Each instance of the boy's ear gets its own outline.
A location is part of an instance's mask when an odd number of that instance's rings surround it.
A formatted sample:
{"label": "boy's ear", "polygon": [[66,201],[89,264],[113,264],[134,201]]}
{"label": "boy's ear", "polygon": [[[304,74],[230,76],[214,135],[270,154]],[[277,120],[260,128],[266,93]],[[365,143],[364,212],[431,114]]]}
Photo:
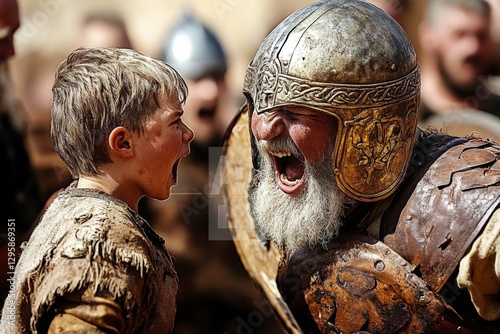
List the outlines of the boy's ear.
{"label": "boy's ear", "polygon": [[133,156],[134,155],[132,147],[132,133],[126,128],[122,126],[114,128],[111,132],[108,137],[108,143],[111,153],[112,153],[124,158]]}

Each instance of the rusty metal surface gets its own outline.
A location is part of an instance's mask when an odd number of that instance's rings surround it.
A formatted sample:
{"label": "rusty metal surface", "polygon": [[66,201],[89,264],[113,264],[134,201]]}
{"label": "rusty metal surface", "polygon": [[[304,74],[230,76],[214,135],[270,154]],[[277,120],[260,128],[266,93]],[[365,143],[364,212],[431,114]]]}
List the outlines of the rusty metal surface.
{"label": "rusty metal surface", "polygon": [[308,329],[311,333],[353,333],[359,331],[366,333],[471,333],[471,331],[454,323],[459,320],[452,310],[447,307],[443,299],[429,288],[424,281],[412,272],[412,266],[383,243],[362,235],[348,235],[333,241],[326,250],[319,246],[313,250],[304,250],[291,255],[289,259],[281,265],[278,277],[278,286],[301,326]]}

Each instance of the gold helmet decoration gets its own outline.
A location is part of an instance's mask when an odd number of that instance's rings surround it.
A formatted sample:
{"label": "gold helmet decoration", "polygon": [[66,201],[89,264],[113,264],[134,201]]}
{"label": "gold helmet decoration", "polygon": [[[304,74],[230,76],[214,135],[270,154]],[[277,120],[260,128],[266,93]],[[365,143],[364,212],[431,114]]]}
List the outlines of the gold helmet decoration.
{"label": "gold helmet decoration", "polygon": [[331,0],[317,2],[294,13],[281,22],[264,40],[247,70],[243,89],[252,112],[263,113],[273,108],[290,106],[311,108],[334,116],[338,122],[334,154],[334,173],[338,186],[346,195],[357,200],[368,202],[379,200],[390,196],[403,179],[411,157],[417,123],[417,115],[420,91],[420,72],[415,52],[409,39],[399,24],[382,10],[367,2],[354,0]]}

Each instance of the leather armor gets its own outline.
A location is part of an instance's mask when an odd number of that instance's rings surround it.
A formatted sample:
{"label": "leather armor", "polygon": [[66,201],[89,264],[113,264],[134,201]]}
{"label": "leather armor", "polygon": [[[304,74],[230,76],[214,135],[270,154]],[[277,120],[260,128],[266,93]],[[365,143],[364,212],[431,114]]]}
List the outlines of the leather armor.
{"label": "leather armor", "polygon": [[[395,195],[377,206],[389,207],[381,217],[381,231],[384,243],[364,236],[343,234],[331,243],[327,249],[318,248],[285,255],[281,262],[277,280],[280,291],[302,329],[312,333],[352,333],[358,331],[373,333],[500,333],[500,321],[486,322],[471,308],[463,308],[463,304],[471,305],[466,291],[455,288],[456,298],[451,299],[446,294],[453,286],[454,272],[459,262],[483,228],[492,212],[500,203],[500,146],[490,141],[458,138],[439,134],[420,131],[411,168],[400,189]],[[374,208],[367,214],[373,219]]]}
{"label": "leather armor", "polygon": [[301,250],[291,256],[289,260],[282,262],[277,280],[281,292],[296,318],[301,328],[307,333],[354,333],[359,331],[370,333],[473,333],[467,330],[459,331],[454,323],[458,318],[439,294],[432,291],[422,279],[412,272],[412,265],[381,242],[362,235],[345,235],[328,245],[326,250],[320,246],[312,250]]}
{"label": "leather armor", "polygon": [[[498,322],[482,322],[468,297],[468,290],[462,290],[456,304],[447,298],[446,290],[452,288],[458,263],[487,224],[500,196],[500,181],[498,172],[499,146],[491,142],[420,131],[416,124],[419,101],[420,77],[416,55],[404,31],[386,13],[364,1],[344,0],[322,0],[297,11],[278,24],[262,43],[247,70],[243,91],[247,99],[226,134],[223,162],[231,232],[244,266],[266,296],[289,332],[326,333],[473,333],[494,333],[500,327]],[[258,182],[253,173],[258,167],[259,151],[250,127],[252,115],[283,110],[290,106],[333,116],[337,123],[337,130],[331,133],[334,141],[332,178],[341,192],[352,200],[354,210],[344,218],[341,236],[325,249],[304,249],[291,254],[259,236],[259,227],[251,212],[248,190]],[[470,304],[472,311],[457,307]]]}

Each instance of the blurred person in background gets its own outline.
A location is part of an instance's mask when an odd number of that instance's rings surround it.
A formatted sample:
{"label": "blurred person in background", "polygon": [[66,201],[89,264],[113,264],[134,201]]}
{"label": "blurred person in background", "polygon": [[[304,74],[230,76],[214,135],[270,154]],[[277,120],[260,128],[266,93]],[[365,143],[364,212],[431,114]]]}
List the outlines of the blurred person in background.
{"label": "blurred person in background", "polygon": [[22,55],[16,60],[22,67],[23,72],[18,83],[18,93],[25,109],[29,116],[29,121],[27,125],[26,142],[27,148],[35,175],[40,193],[43,199],[50,197],[54,192],[64,188],[71,182],[71,177],[67,168],[54,150],[52,141],[50,137],[50,106],[52,98],[51,88],[54,80],[54,71],[57,63],[61,58],[51,55],[47,55],[42,52],[31,52]]}
{"label": "blurred person in background", "polygon": [[97,12],[93,13],[89,13],[82,22],[80,35],[76,47],[84,46],[85,47],[109,47],[126,48],[133,49],[132,44],[129,37],[126,25],[122,18],[113,13],[101,12]]}
{"label": "blurred person in background", "polygon": [[16,100],[9,72],[8,59],[14,55],[13,35],[19,26],[18,7],[16,0],[0,0],[0,163],[0,171],[1,175],[0,188],[1,217],[0,244],[2,271],[0,275],[1,286],[0,293],[0,304],[3,304],[9,290],[8,272],[12,272],[16,262],[21,242],[27,240],[29,231],[35,221],[43,204],[40,197],[36,181],[25,146],[25,137],[26,115],[20,103]]}
{"label": "blurred person in background", "polygon": [[496,0],[487,0],[491,8],[491,25],[490,29],[495,49],[495,56],[494,75],[490,79],[491,84],[494,91],[497,95],[500,94],[500,1]]}
{"label": "blurred person in background", "polygon": [[438,128],[442,128],[450,134],[459,135],[465,135],[472,132],[478,132],[481,137],[494,137],[498,140],[500,133],[500,99],[491,89],[488,79],[493,70],[494,64],[494,46],[490,31],[491,23],[491,8],[487,1],[481,0],[429,0],[424,17],[419,27],[419,37],[423,55],[421,63],[422,73],[422,89],[421,96],[422,100],[420,114],[422,127],[432,126]]}
{"label": "blurred person in background", "polygon": [[196,137],[195,141],[200,153],[207,153],[209,146],[220,146],[221,140],[221,132],[217,125],[223,103],[223,99],[227,91],[225,76],[228,68],[227,56],[218,38],[211,29],[192,15],[184,12],[179,22],[170,30],[165,39],[160,52],[162,59],[176,68],[187,81],[189,88],[189,97],[186,103],[187,116],[192,121]]}
{"label": "blurred person in background", "polygon": [[[277,325],[271,313],[261,312],[255,307],[265,303],[246,273],[239,259],[227,229],[218,229],[219,221],[225,222],[225,212],[219,213],[219,209],[225,207],[221,194],[211,196],[212,178],[218,159],[218,149],[221,145],[220,114],[227,95],[226,76],[228,60],[220,41],[211,29],[191,14],[183,13],[181,18],[166,34],[161,51],[161,58],[178,71],[187,82],[189,93],[184,109],[184,118],[196,134],[191,144],[191,155],[183,161],[183,168],[179,172],[179,182],[169,201],[158,202],[145,199],[141,202],[143,213],[156,231],[165,239],[179,277],[179,292],[177,298],[177,312],[174,333],[180,334],[195,333],[237,333],[251,329],[263,333],[273,332],[272,326]],[[249,328],[248,318],[252,312],[260,312],[262,323]]]}

